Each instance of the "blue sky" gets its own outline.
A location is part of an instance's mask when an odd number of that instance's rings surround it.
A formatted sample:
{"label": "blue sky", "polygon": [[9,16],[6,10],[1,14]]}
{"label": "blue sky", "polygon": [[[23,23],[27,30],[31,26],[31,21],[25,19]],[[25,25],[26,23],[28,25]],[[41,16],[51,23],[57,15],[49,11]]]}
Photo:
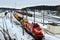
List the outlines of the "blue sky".
{"label": "blue sky", "polygon": [[0,0],[0,6],[4,6],[11,7],[21,8],[25,7],[30,6],[43,5],[60,5],[60,1],[58,0]]}

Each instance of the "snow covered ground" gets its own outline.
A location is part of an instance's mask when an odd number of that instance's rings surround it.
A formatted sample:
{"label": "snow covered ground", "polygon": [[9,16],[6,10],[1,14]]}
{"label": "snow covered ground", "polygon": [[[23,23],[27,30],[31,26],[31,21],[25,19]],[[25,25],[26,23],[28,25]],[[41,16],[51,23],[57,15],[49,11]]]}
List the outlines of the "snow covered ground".
{"label": "snow covered ground", "polygon": [[[44,13],[44,23],[48,23],[48,22],[60,23],[60,17],[59,16],[47,15]],[[40,21],[40,23],[43,23],[43,12],[42,11],[41,12],[35,12],[36,20],[39,22]],[[34,12],[30,11],[27,12],[31,14],[34,14]],[[39,19],[38,21],[37,19]],[[47,12],[46,13],[47,13]],[[41,21],[40,20],[41,20]]]}
{"label": "snow covered ground", "polygon": [[[21,40],[32,40],[33,38],[28,34],[24,31],[24,36],[23,33],[23,28],[22,30],[20,23],[18,26],[15,22],[19,23],[18,22],[13,16],[12,22],[10,18],[6,18],[6,16],[2,18],[1,16],[0,21],[0,27],[1,27],[3,28],[3,26],[6,31],[6,26],[9,32],[9,36],[10,35],[12,39]],[[45,39],[43,40],[60,40],[60,39],[54,36],[46,34],[43,35],[45,35]],[[0,39],[3,40],[4,40],[4,37],[2,33],[0,31]],[[47,27],[45,26],[44,26],[41,24],[40,23],[41,27]],[[30,19],[31,18],[27,19],[30,20]],[[1,30],[3,29],[0,28],[0,29]],[[3,13],[3,15],[4,15],[4,14]]]}
{"label": "snow covered ground", "polygon": [[[7,25],[7,26],[9,33],[12,39],[16,38],[16,40],[22,40],[25,39],[26,40],[34,39],[32,37],[30,37],[30,35],[25,32],[24,32],[25,35],[23,35],[23,31],[22,28],[20,27],[20,25],[17,25],[13,23],[13,24],[12,24],[10,19],[7,19],[5,17],[3,19],[2,18],[0,18],[1,20],[0,20],[1,23],[0,24],[1,27],[3,27],[3,24],[4,24],[4,29],[6,29],[6,25]],[[0,39],[3,40],[4,38],[3,36],[0,36]],[[4,20],[2,21],[2,20]],[[5,22],[7,22],[5,23]],[[5,24],[7,24],[5,25]],[[0,34],[1,35],[1,33]],[[1,38],[1,37],[3,37]],[[3,23],[4,22],[4,23]],[[26,36],[27,35],[27,36]],[[26,38],[27,37],[27,38]],[[2,38],[3,38],[3,39]]]}

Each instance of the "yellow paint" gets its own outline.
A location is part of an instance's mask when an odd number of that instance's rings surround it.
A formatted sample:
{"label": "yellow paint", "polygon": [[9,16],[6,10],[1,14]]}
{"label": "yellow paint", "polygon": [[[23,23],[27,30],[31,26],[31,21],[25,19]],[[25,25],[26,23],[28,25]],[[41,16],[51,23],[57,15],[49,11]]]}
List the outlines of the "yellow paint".
{"label": "yellow paint", "polygon": [[16,14],[12,14],[17,18],[19,17],[18,14],[19,13],[14,13]]}
{"label": "yellow paint", "polygon": [[23,19],[22,21],[21,19],[21,23],[26,27],[26,26],[28,22],[28,20],[27,19]]}

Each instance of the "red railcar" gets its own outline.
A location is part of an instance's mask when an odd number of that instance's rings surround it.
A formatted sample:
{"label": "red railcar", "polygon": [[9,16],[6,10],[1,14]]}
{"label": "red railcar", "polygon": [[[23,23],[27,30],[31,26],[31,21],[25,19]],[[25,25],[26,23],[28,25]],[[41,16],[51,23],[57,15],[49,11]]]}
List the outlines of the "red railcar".
{"label": "red railcar", "polygon": [[27,32],[28,33],[33,37],[36,39],[34,40],[41,40],[45,37],[44,36],[42,32],[42,27],[41,29],[38,23],[29,23],[28,20],[24,19],[21,17],[16,13],[15,12],[14,17],[22,24],[20,25],[24,25],[22,26]]}

